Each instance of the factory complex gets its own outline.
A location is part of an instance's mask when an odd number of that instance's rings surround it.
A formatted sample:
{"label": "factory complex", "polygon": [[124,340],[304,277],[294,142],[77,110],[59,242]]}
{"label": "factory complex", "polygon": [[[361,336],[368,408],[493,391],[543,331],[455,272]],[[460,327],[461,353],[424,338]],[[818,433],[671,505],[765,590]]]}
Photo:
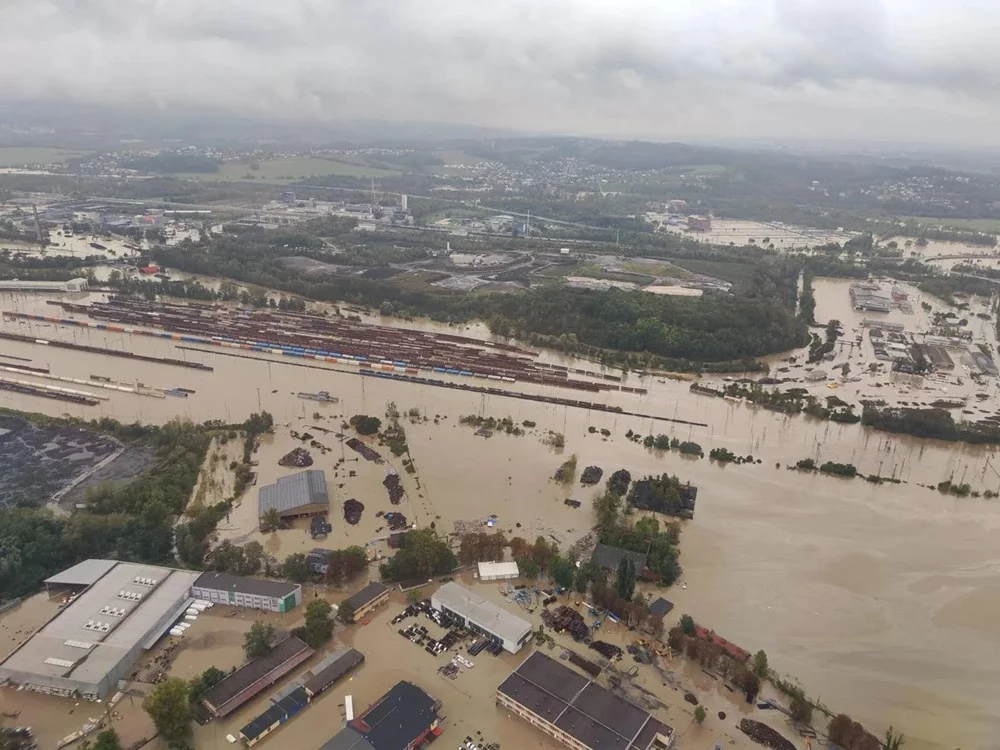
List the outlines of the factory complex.
{"label": "factory complex", "polygon": [[191,591],[198,573],[154,566],[103,560],[87,560],[47,580],[47,588],[73,597],[68,604],[0,664],[0,678],[41,692],[63,695],[77,694],[88,699],[101,699],[114,689],[118,682],[127,678],[134,663],[164,635],[194,600]]}
{"label": "factory complex", "polygon": [[301,603],[301,586],[285,583],[110,560],[88,559],[44,581],[50,598],[63,597],[65,605],[0,663],[0,679],[35,691],[64,696],[75,695],[94,700],[104,698],[129,676],[134,664],[181,620],[190,606],[200,599],[270,611],[285,612]]}

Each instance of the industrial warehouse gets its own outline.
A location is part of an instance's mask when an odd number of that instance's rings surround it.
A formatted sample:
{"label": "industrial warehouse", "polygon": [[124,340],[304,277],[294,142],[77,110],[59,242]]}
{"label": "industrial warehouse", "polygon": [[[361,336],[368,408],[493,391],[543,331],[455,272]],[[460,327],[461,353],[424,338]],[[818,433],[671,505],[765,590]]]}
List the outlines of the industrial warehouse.
{"label": "industrial warehouse", "polygon": [[270,510],[276,510],[281,521],[288,521],[300,518],[324,515],[329,512],[329,498],[325,473],[320,470],[307,470],[280,478],[272,484],[260,487],[258,493],[258,519],[262,519]]}
{"label": "industrial warehouse", "polygon": [[440,587],[432,596],[431,603],[434,609],[447,612],[455,616],[470,629],[481,632],[500,641],[507,652],[516,653],[531,639],[533,631],[530,623],[454,582],[449,582]]}
{"label": "industrial warehouse", "polygon": [[160,639],[193,601],[191,589],[198,573],[147,565],[104,560],[87,560],[45,581],[49,592],[75,597],[37,632],[0,663],[0,678],[37,691],[61,695],[77,694],[88,699],[103,699],[119,681],[126,678],[137,660]]}
{"label": "industrial warehouse", "polygon": [[353,613],[350,617],[356,621],[361,619],[389,600],[390,591],[385,585],[378,582],[372,582],[340,604],[341,608]]}
{"label": "industrial warehouse", "polygon": [[199,575],[192,587],[192,596],[215,603],[227,604],[267,611],[287,612],[302,603],[302,587],[297,584],[277,581],[240,577],[224,573],[210,571]]}
{"label": "industrial warehouse", "polygon": [[311,657],[316,652],[302,641],[294,636],[289,636],[274,646],[266,655],[253,660],[229,675],[206,693],[203,702],[206,708],[216,717],[224,717],[231,713],[282,677]]}
{"label": "industrial warehouse", "polygon": [[240,736],[249,747],[255,745],[311,704],[329,688],[364,663],[365,656],[353,648],[345,647],[332,652],[309,671],[271,697],[267,708],[253,720],[240,730]]}
{"label": "industrial warehouse", "polygon": [[674,730],[651,716],[648,712],[617,696],[557,661],[539,652],[534,652],[497,688],[497,703],[573,750],[603,750],[608,747],[623,750],[664,750],[672,745]]}

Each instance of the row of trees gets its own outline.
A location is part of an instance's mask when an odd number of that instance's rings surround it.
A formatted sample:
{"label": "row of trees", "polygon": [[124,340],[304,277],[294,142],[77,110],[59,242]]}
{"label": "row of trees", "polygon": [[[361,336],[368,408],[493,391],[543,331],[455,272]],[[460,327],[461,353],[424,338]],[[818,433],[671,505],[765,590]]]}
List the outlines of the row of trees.
{"label": "row of trees", "polygon": [[401,581],[419,579],[427,579],[452,572],[458,566],[458,559],[447,543],[439,537],[433,529],[428,528],[409,531],[403,534],[400,547],[392,558],[379,566],[380,574],[383,581]]}
{"label": "row of trees", "polygon": [[880,407],[870,404],[864,406],[861,417],[862,424],[879,430],[936,439],[971,443],[1000,444],[1000,426],[990,423],[956,422],[950,413],[944,409],[932,408]]}

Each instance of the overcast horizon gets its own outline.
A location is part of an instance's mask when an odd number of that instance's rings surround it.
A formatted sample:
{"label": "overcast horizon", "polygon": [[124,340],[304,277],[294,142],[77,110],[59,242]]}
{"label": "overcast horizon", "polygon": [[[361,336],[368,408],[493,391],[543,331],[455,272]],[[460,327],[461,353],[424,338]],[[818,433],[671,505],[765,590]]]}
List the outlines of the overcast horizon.
{"label": "overcast horizon", "polygon": [[0,100],[61,100],[74,103],[172,110],[203,107],[232,114],[318,121],[351,118],[472,125],[535,132],[668,140],[796,139],[931,144],[956,147],[993,146],[992,132],[1000,123],[1000,49],[991,40],[1000,9],[968,0],[945,4],[921,0],[765,0],[756,3],[727,0],[549,0],[543,3],[515,0],[491,4],[475,0],[325,0],[219,0],[205,4],[187,0],[9,0],[0,9],[0,43],[17,66],[0,67]]}

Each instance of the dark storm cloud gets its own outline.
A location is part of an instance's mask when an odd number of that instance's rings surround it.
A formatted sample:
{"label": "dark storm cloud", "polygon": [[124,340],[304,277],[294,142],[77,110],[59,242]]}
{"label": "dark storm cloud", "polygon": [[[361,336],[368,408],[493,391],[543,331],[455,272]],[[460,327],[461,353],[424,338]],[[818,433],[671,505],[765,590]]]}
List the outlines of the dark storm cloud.
{"label": "dark storm cloud", "polygon": [[961,138],[987,136],[1000,118],[1000,105],[994,95],[1000,81],[1000,53],[991,36],[1000,18],[1000,3],[927,0],[298,0],[6,0],[0,7],[0,41],[7,64],[0,66],[0,98],[58,97],[105,104],[145,102],[159,107],[180,104],[308,118],[348,116],[454,121],[540,129],[663,136],[686,135],[842,134],[845,122],[860,132],[879,131],[921,137],[961,130]]}

